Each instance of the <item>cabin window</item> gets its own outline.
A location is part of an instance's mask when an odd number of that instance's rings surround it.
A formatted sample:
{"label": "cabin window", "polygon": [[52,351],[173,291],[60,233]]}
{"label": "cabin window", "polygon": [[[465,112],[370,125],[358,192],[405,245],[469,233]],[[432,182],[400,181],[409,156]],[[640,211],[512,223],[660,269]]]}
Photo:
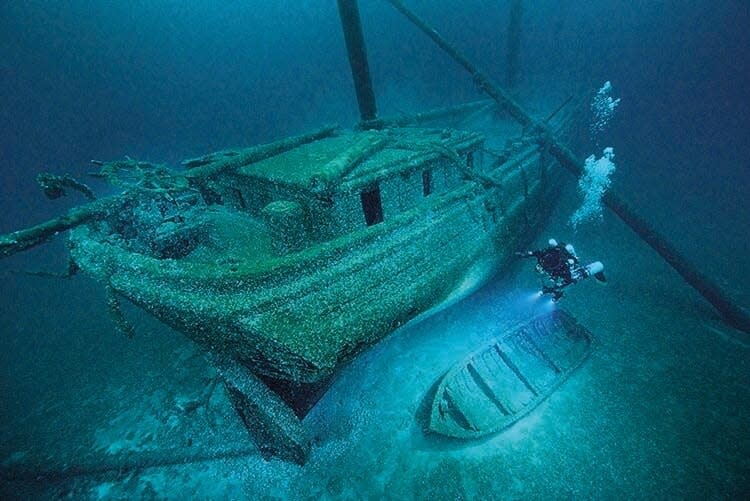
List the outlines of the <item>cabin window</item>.
{"label": "cabin window", "polygon": [[432,193],[432,170],[424,170],[422,173],[422,177],[423,195],[426,197]]}
{"label": "cabin window", "polygon": [[383,221],[383,213],[381,195],[379,186],[375,184],[375,186],[361,192],[361,202],[367,226],[377,224]]}

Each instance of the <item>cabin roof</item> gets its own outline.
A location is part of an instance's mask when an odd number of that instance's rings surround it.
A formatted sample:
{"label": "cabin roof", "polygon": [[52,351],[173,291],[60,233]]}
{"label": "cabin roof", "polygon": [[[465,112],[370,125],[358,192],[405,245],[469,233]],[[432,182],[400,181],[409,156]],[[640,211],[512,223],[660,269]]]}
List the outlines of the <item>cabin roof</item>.
{"label": "cabin roof", "polygon": [[356,189],[374,181],[416,168],[430,160],[439,157],[446,148],[461,150],[476,146],[484,139],[479,134],[447,129],[389,129],[381,131],[360,131],[322,139],[243,167],[236,172],[240,176],[266,180],[298,189],[314,191],[335,191]]}

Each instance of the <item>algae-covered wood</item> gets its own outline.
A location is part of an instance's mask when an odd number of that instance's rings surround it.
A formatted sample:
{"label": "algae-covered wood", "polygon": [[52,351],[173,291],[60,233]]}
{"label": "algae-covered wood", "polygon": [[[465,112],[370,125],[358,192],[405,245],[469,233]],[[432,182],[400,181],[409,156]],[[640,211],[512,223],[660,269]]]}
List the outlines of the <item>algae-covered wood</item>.
{"label": "algae-covered wood", "polygon": [[[533,229],[551,206],[550,163],[536,144],[520,141],[507,151],[504,161],[493,164],[483,160],[481,135],[450,130],[396,129],[385,132],[361,132],[322,138],[233,171],[214,174],[199,192],[154,194],[125,206],[114,216],[74,229],[70,238],[71,256],[80,268],[105,282],[115,294],[123,296],[181,331],[205,347],[235,357],[260,376],[293,387],[323,385],[341,364],[407,321],[488,279],[533,233]],[[316,190],[311,181],[324,172],[326,190]],[[376,203],[380,220],[367,219]],[[286,174],[283,169],[304,171]]]}

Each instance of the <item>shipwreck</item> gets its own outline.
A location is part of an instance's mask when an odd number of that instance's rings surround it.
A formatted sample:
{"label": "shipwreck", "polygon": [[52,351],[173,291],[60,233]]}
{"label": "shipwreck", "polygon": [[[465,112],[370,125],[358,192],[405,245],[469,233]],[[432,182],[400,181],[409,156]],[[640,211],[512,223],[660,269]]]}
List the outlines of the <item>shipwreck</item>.
{"label": "shipwreck", "polygon": [[[464,295],[504,268],[514,252],[528,244],[550,210],[565,169],[579,172],[581,163],[558,139],[571,115],[557,110],[545,119],[535,119],[426,24],[396,0],[389,1],[471,73],[475,81],[495,102],[481,102],[388,120],[377,117],[356,1],[338,0],[362,121],[351,131],[332,126],[260,146],[218,152],[184,161],[179,169],[130,159],[97,163],[97,175],[121,190],[118,194],[97,199],[85,185],[69,177],[39,176],[44,192],[52,198],[74,189],[92,200],[40,225],[0,236],[0,258],[27,249],[69,230],[70,272],[84,271],[103,284],[112,316],[119,329],[132,336],[132,330],[119,305],[126,299],[184,334],[211,354],[232,402],[263,454],[303,463],[311,447],[301,420],[318,400],[342,365],[404,324]],[[669,262],[681,273],[689,268],[677,253],[629,209],[613,192],[604,201],[661,253],[680,258]],[[501,148],[486,148],[484,134],[459,127],[462,119],[481,113],[493,113],[509,133],[492,141]],[[748,318],[701,276],[687,273],[694,284],[732,322],[741,326]]]}

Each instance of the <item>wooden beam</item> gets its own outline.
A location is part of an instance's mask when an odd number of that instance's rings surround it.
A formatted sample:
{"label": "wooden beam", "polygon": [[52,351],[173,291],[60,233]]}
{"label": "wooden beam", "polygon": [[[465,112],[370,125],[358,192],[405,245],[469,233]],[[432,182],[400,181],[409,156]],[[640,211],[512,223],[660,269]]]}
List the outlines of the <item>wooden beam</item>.
{"label": "wooden beam", "polygon": [[219,156],[216,161],[204,164],[186,171],[184,176],[192,181],[207,179],[226,172],[238,169],[242,167],[285,152],[311,142],[332,136],[338,130],[338,126],[329,125],[301,135],[289,137],[270,143],[255,146],[238,151],[234,156]]}
{"label": "wooden beam", "polygon": [[0,236],[0,259],[45,243],[59,233],[89,222],[105,218],[120,206],[125,200],[123,195],[118,195],[96,200],[86,204],[72,208],[63,215],[39,224],[35,226]]}
{"label": "wooden beam", "polygon": [[486,74],[482,72],[462,53],[445,40],[435,29],[426,23],[414,13],[403,5],[400,0],[387,0],[400,12],[419,28],[441,48],[468,71],[472,74],[474,81],[505,110],[524,127],[531,125],[535,122],[505,91],[496,86]]}
{"label": "wooden beam", "polygon": [[374,120],[377,115],[376,103],[370,75],[366,49],[361,24],[357,0],[338,0],[338,7],[345,39],[349,60],[354,81],[356,94],[362,121]]}
{"label": "wooden beam", "polygon": [[300,421],[289,406],[243,365],[231,358],[213,354],[212,359],[223,382],[231,403],[242,420],[264,459],[278,457],[301,465],[305,463],[309,455],[311,447],[310,441]]}

